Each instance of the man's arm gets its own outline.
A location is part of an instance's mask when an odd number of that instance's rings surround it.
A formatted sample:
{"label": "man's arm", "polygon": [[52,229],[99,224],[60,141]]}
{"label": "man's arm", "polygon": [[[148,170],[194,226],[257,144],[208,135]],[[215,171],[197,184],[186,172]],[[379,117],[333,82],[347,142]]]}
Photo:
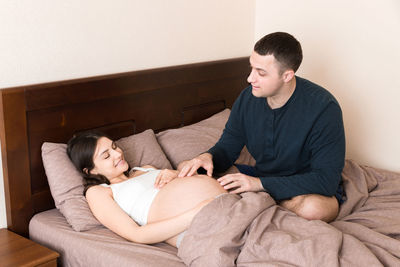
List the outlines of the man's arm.
{"label": "man's arm", "polygon": [[245,129],[243,129],[241,119],[241,114],[240,110],[242,105],[242,94],[234,104],[228,120],[226,124],[222,135],[217,143],[211,148],[207,152],[212,155],[213,163],[215,172],[221,173],[227,170],[235,161],[238,157],[245,144]]}
{"label": "man's arm", "polygon": [[205,153],[201,154],[194,159],[182,162],[178,166],[178,170],[180,170],[179,177],[190,176],[197,172],[197,168],[203,167],[207,172],[207,176],[212,176],[214,170],[217,173],[223,172],[229,168],[239,156],[240,152],[244,145],[243,130],[241,126],[239,109],[241,104],[241,95],[235,102],[233,106],[229,117],[222,135],[217,143]]}
{"label": "man's arm", "polygon": [[[225,128],[223,134],[217,143],[210,149],[206,152],[190,160],[179,163],[178,168],[179,172],[179,177],[191,176],[197,172],[200,167],[204,168],[207,172],[207,176],[212,176],[214,170],[218,173],[223,172],[229,168],[237,158],[240,152],[244,145],[243,141],[231,134],[231,131]],[[226,127],[229,127],[227,122]]]}

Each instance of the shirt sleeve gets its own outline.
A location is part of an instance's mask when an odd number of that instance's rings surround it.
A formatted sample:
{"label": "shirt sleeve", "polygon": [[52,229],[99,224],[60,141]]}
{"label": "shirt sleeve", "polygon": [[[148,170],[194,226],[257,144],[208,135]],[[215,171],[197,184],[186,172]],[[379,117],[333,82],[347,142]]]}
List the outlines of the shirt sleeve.
{"label": "shirt sleeve", "polygon": [[233,106],[229,117],[222,135],[218,141],[213,147],[208,150],[208,153],[212,154],[213,158],[214,170],[217,173],[221,173],[225,171],[232,166],[235,161],[238,157],[241,151],[244,146],[244,140],[241,119],[240,108],[242,100],[242,97],[239,97],[235,102]]}
{"label": "shirt sleeve", "polygon": [[344,166],[345,150],[345,136],[341,109],[337,103],[331,102],[319,116],[314,125],[305,145],[306,145],[309,151],[310,159],[310,168],[300,173],[294,175],[279,177],[260,177],[263,186],[270,194],[274,199],[279,200],[289,199],[297,195],[312,194],[318,194],[326,196],[334,196],[341,180],[341,173]]}

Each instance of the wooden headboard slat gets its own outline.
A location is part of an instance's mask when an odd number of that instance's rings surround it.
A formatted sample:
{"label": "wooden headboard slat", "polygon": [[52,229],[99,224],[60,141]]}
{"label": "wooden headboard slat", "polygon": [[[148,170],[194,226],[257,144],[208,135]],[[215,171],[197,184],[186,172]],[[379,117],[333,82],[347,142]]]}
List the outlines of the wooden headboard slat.
{"label": "wooden headboard slat", "polygon": [[3,168],[6,197],[7,221],[9,229],[24,235],[28,234],[28,222],[35,213],[54,207],[41,159],[41,145],[45,142],[65,143],[74,133],[89,129],[100,129],[115,139],[143,131],[150,128],[157,131],[195,123],[225,108],[230,108],[238,95],[247,85],[246,78],[248,74],[248,58],[233,59],[162,68],[65,81],[10,88],[1,90],[1,133]]}
{"label": "wooden headboard slat", "polygon": [[[25,108],[24,110],[25,100],[24,91],[18,90],[1,90],[1,104],[2,108],[1,119],[1,144],[2,152],[3,174],[5,188],[5,192],[7,216],[7,224],[13,229],[24,229],[29,221],[29,217],[32,213],[31,190],[31,180],[25,177],[30,177],[29,160],[27,156],[29,152],[26,118]],[[19,214],[18,218],[14,217],[17,212]]]}
{"label": "wooden headboard slat", "polygon": [[[121,96],[127,94],[151,91],[157,88],[167,88],[176,85],[191,87],[191,84],[219,80],[227,81],[229,79],[248,72],[248,66],[234,59],[219,61],[193,64],[187,65],[123,73],[111,75],[46,84],[27,87],[26,98],[26,107],[27,111],[55,106],[64,105],[66,101],[69,103],[80,103],[84,102],[89,98],[93,100],[108,99],[114,96]],[[229,69],[223,67],[229,65]],[[157,79],[153,79],[156,75]],[[51,90],[51,94],[47,93]],[[92,94],[95,90],[95,95]],[[249,59],[244,58],[245,61]]]}

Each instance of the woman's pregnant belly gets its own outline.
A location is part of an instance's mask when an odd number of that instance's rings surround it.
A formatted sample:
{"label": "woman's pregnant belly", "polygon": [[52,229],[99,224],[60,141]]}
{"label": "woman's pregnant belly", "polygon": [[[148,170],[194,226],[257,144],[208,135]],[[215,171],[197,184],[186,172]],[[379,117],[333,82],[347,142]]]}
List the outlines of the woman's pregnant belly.
{"label": "woman's pregnant belly", "polygon": [[202,201],[219,195],[227,192],[215,179],[204,175],[198,175],[189,177],[176,178],[169,183],[162,187],[154,199],[149,211],[148,218],[148,223],[154,222],[175,216],[193,208]]}

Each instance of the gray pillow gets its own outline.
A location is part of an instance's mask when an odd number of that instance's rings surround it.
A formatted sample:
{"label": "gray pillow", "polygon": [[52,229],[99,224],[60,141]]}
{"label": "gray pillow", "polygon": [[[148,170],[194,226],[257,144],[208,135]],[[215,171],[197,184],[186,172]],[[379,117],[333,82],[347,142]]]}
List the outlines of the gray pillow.
{"label": "gray pillow", "polygon": [[[73,165],[66,152],[66,144],[53,143],[45,142],[42,146],[42,158],[51,193],[55,202],[55,205],[60,211],[75,231],[85,231],[101,225],[92,214],[85,198],[83,195],[84,183],[83,178]],[[121,147],[124,152],[125,158],[131,167],[136,166],[151,165],[157,168],[171,168],[171,165],[156,140],[153,130],[146,130],[144,132],[117,140],[117,144]]]}

